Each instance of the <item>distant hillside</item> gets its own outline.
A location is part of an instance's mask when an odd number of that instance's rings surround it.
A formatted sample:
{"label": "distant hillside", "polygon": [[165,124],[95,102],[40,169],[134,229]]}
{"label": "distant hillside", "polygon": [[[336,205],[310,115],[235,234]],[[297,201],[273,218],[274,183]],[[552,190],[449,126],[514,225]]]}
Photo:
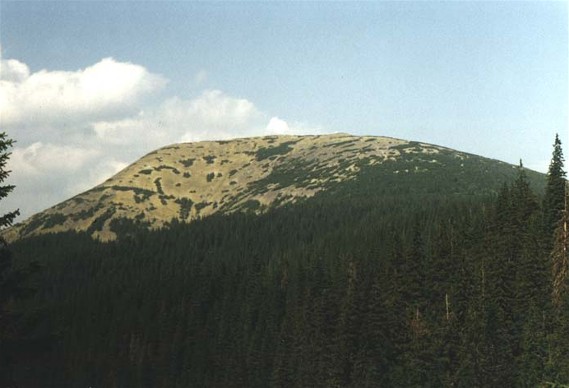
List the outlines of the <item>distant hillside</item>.
{"label": "distant hillside", "polygon": [[[262,212],[268,209],[314,197],[334,199],[356,196],[484,195],[496,193],[500,186],[515,175],[516,166],[434,145],[385,137],[360,137],[343,134],[319,136],[277,136],[178,144],[165,147],[150,153],[98,186],[33,216],[4,233],[9,240],[42,234],[69,231],[84,231],[101,240],[115,239],[117,220],[126,218],[157,227],[173,220],[190,221],[217,213],[225,214],[240,211]],[[529,179],[539,193],[543,190],[545,176],[528,170]]]}

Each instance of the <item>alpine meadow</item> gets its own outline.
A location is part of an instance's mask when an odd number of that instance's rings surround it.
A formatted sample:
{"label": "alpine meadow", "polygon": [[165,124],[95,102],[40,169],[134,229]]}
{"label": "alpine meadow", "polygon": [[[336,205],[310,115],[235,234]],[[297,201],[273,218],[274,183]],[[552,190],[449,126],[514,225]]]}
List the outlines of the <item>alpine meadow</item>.
{"label": "alpine meadow", "polygon": [[560,140],[556,138],[549,173],[544,175],[505,163],[433,145],[390,138],[330,135],[322,136],[277,136],[172,145],[148,154],[102,184],[4,231],[15,260],[14,270],[27,273],[16,282],[3,275],[2,290],[25,286],[34,291],[21,298],[9,297],[3,301],[3,316],[18,321],[1,334],[5,373],[21,386],[218,387],[539,386],[561,386],[569,381],[567,192]]}

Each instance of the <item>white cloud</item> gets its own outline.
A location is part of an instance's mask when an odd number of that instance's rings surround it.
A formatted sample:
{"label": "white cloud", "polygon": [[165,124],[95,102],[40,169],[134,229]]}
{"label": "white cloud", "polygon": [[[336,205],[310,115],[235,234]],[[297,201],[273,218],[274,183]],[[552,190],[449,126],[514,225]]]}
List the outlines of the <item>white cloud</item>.
{"label": "white cloud", "polygon": [[97,185],[126,167],[128,163],[118,160],[112,156],[106,155],[103,149],[92,149],[65,145],[45,144],[41,142],[36,142],[27,147],[13,149],[7,168],[12,171],[8,183],[16,185],[16,191],[1,202],[2,209],[12,209],[19,208],[24,217],[44,209],[70,197]]}
{"label": "white cloud", "polygon": [[136,116],[114,121],[100,121],[93,124],[93,128],[100,141],[111,144],[138,144],[144,149],[143,144],[148,144],[153,148],[170,143],[184,141],[195,141],[209,139],[217,139],[246,136],[251,133],[264,134],[263,125],[266,119],[266,115],[262,114],[253,103],[245,99],[231,97],[218,90],[207,90],[195,99],[186,100],[175,97],[168,99],[157,108],[141,112]]}
{"label": "white cloud", "polygon": [[197,119],[200,125],[209,130],[225,130],[232,127],[241,128],[245,125],[250,124],[251,120],[260,115],[253,103],[245,99],[229,97],[218,90],[205,91],[199,98],[190,101],[188,107],[180,106],[186,114]]}
{"label": "white cloud", "polygon": [[23,219],[77,193],[77,191],[70,190],[74,183],[82,179],[97,162],[101,154],[100,150],[69,145],[60,145],[40,142],[36,142],[26,147],[17,147],[13,149],[7,168],[12,171],[7,183],[16,185],[15,191],[0,202],[1,208],[0,213],[19,208]]}
{"label": "white cloud", "polygon": [[274,118],[271,118],[266,128],[269,133],[274,134],[284,134],[289,133],[290,129],[286,121],[282,120],[277,117],[272,117]]}
{"label": "white cloud", "polygon": [[51,124],[75,123],[95,119],[108,119],[133,112],[143,97],[163,87],[166,81],[162,76],[150,73],[142,66],[130,63],[118,62],[111,58],[107,58],[89,67],[76,71],[54,71],[42,70],[31,74],[25,64],[15,60],[1,60],[2,74],[0,82],[0,109],[2,113],[0,120],[1,125],[8,129],[40,124],[45,127]]}
{"label": "white cloud", "polygon": [[113,158],[103,160],[90,167],[86,174],[85,174],[75,183],[69,186],[68,190],[70,195],[76,194],[92,188],[102,183],[109,178],[128,166],[128,163],[117,160]]}
{"label": "white cloud", "polygon": [[185,129],[182,138],[188,141],[244,136],[246,132],[257,128],[265,117],[255,106],[252,102],[245,99],[230,97],[218,90],[205,91],[199,98],[187,102],[181,101],[173,101],[165,106],[169,115],[175,112],[174,116],[191,125]]}
{"label": "white cloud", "polygon": [[64,173],[69,173],[81,170],[87,163],[100,154],[98,150],[77,147],[66,145],[45,144],[41,142],[36,142],[27,147],[14,149],[7,167],[17,175],[23,175],[27,176],[40,175],[47,176],[54,172],[59,174]]}
{"label": "white cloud", "polygon": [[[154,96],[167,82],[163,77],[150,72],[140,65],[120,62],[107,58],[87,68],[73,72],[41,70],[32,74],[26,64],[12,59],[0,60],[0,126],[18,141],[10,159],[8,168],[13,171],[8,183],[17,185],[15,192],[0,202],[0,212],[20,207],[22,219],[99,184],[148,152],[165,145],[185,141],[195,141],[278,134],[296,134],[321,132],[299,124],[290,124],[277,117],[272,117],[261,111],[249,100],[228,95],[219,90],[206,90],[193,99],[171,97],[155,105],[145,98]],[[204,82],[208,74],[204,71],[196,75],[196,84]]]}
{"label": "white cloud", "polygon": [[142,134],[148,135],[148,132],[145,127],[147,123],[141,115],[137,118],[129,118],[113,121],[106,121],[96,122],[92,124],[94,132],[100,141],[106,143],[118,145],[126,145],[137,139]]}
{"label": "white cloud", "polygon": [[0,59],[0,80],[15,83],[20,83],[29,77],[30,73],[29,67],[25,64],[19,61],[12,59],[4,61]]}
{"label": "white cloud", "polygon": [[271,135],[287,135],[320,134],[325,132],[321,128],[311,127],[305,125],[301,123],[294,123],[290,124],[287,122],[277,117],[272,117],[269,122],[265,130],[266,134]]}

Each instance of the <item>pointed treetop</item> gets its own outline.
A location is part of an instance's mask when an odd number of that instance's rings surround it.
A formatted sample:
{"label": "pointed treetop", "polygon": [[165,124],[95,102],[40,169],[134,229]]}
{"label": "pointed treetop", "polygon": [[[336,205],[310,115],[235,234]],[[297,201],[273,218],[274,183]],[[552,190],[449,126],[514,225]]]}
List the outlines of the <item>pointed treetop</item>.
{"label": "pointed treetop", "polygon": [[555,139],[553,146],[554,148],[548,172],[548,177],[552,176],[557,178],[560,177],[565,177],[567,173],[563,170],[564,160],[563,153],[560,139],[557,133]]}
{"label": "pointed treetop", "polygon": [[564,159],[560,140],[558,134],[556,134],[552,158],[547,175],[547,182],[543,204],[544,220],[544,233],[552,244],[554,231],[559,222],[562,217],[562,212],[564,208],[566,173],[564,170]]}
{"label": "pointed treetop", "polygon": [[[10,171],[6,170],[5,167],[9,158],[10,154],[7,150],[12,147],[14,142],[13,140],[8,138],[6,133],[3,131],[0,135],[0,183],[4,181],[9,175]],[[0,229],[11,225],[15,217],[19,215],[19,210],[14,210],[16,211],[9,212],[3,215],[0,215]],[[14,185],[5,185],[0,187],[0,199],[5,197],[14,189]]]}

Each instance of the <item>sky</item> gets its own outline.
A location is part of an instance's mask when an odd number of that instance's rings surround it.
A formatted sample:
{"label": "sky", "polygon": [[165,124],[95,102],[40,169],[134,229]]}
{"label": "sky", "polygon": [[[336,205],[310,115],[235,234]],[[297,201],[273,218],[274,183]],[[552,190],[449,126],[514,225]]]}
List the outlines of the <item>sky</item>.
{"label": "sky", "polygon": [[8,183],[16,185],[14,192],[0,202],[0,213],[19,208],[22,220],[100,183],[150,151],[171,143],[275,134],[315,134],[345,132],[357,135],[381,135],[436,144],[516,164],[522,159],[525,166],[546,173],[556,132],[560,137],[567,157],[569,140],[568,2],[537,1],[245,2],[125,1],[0,1],[0,129],[17,141],[10,156]]}

